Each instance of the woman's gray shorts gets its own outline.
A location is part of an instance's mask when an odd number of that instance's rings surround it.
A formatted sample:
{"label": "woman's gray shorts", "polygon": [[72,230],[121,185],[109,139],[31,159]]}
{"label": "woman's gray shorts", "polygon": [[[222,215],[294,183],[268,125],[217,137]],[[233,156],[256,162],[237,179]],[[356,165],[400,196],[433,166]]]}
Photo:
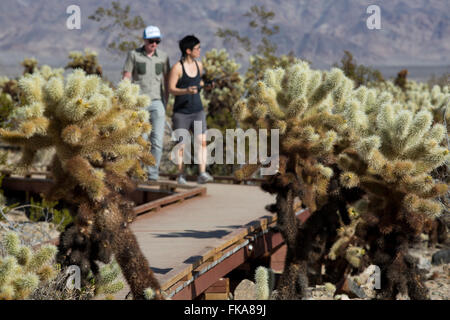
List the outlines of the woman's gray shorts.
{"label": "woman's gray shorts", "polygon": [[172,120],[173,131],[174,130],[182,128],[198,134],[197,132],[194,132],[194,121],[202,122],[197,124],[199,129],[201,124],[201,133],[204,134],[207,128],[206,121],[206,114],[202,109],[202,111],[190,114],[186,114],[177,112],[173,113]]}

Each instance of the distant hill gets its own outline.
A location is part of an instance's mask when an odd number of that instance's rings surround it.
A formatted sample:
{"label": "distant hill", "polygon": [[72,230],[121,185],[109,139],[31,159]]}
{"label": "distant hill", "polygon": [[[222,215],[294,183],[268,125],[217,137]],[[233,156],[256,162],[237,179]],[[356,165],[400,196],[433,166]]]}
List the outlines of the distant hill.
{"label": "distant hill", "polygon": [[[328,66],[340,60],[344,50],[350,50],[358,62],[373,65],[450,65],[450,13],[448,0],[405,0],[373,1],[369,3],[380,5],[382,30],[369,30],[365,24],[369,14],[365,13],[369,2],[358,0],[216,0],[198,0],[189,2],[178,0],[134,0],[121,1],[121,5],[130,4],[133,14],[140,14],[146,23],[159,26],[164,35],[162,46],[170,55],[172,62],[179,58],[178,40],[186,34],[194,34],[201,39],[203,51],[223,47],[222,40],[214,35],[218,27],[238,29],[242,34],[251,36],[248,21],[243,15],[253,4],[264,4],[266,8],[275,12],[274,22],[280,26],[280,33],[274,37],[279,53],[287,53],[293,51],[296,55],[307,59],[317,66]],[[97,1],[87,0],[1,0],[0,5],[0,66],[15,65],[25,57],[35,56],[40,62],[56,66],[66,65],[69,51],[91,48],[98,52],[101,64],[107,69],[120,69],[125,57],[113,57],[104,50],[115,32],[99,33],[100,24],[87,18],[100,6],[109,7],[110,1],[104,0]],[[66,25],[66,8],[72,4],[80,5],[82,21],[81,30],[67,30]]]}

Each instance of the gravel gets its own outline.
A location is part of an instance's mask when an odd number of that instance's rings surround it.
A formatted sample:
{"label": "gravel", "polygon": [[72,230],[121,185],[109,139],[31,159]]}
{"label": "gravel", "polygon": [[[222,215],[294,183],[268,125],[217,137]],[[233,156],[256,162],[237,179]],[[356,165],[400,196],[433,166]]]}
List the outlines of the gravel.
{"label": "gravel", "polygon": [[58,238],[60,233],[56,229],[56,225],[50,222],[31,222],[24,213],[20,211],[13,211],[6,214],[0,213],[1,218],[0,223],[0,243],[2,240],[4,235],[8,232],[13,231],[18,233],[20,240],[21,238],[22,245],[33,246],[43,242]]}

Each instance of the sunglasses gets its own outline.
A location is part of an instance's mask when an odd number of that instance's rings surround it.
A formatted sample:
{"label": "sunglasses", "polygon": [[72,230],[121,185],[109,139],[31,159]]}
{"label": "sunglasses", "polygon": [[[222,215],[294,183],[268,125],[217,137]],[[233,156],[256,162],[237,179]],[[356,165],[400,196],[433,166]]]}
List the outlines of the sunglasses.
{"label": "sunglasses", "polygon": [[161,39],[147,39],[148,43],[151,44],[155,43],[158,44],[161,42]]}

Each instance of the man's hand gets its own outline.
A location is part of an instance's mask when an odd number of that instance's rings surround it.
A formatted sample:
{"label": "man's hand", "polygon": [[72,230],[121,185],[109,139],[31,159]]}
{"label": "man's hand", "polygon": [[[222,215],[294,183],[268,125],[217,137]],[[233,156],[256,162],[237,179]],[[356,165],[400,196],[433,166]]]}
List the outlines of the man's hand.
{"label": "man's hand", "polygon": [[122,80],[125,79],[129,79],[131,81],[132,76],[131,72],[129,72],[125,71],[123,74]]}

